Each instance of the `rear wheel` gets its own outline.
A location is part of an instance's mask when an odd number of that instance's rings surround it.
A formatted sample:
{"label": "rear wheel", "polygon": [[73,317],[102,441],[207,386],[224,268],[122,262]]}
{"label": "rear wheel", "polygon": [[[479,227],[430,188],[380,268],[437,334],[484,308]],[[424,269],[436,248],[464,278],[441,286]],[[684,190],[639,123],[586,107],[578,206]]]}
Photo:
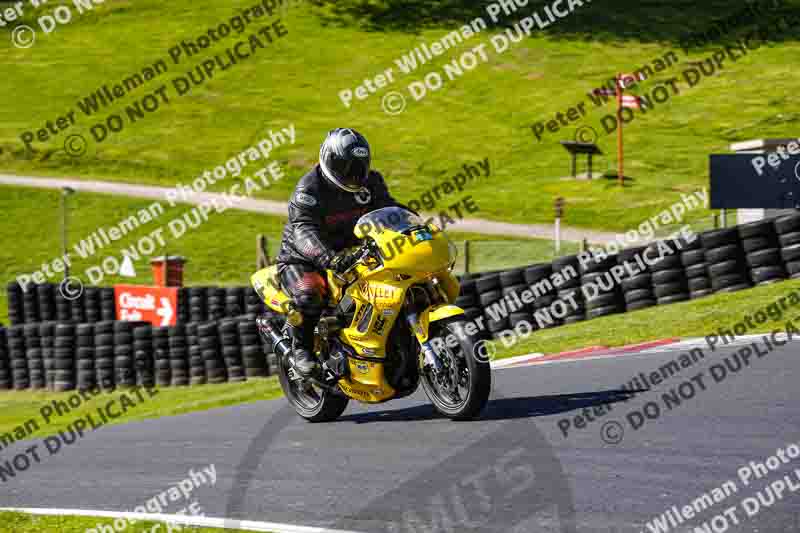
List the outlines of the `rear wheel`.
{"label": "rear wheel", "polygon": [[320,387],[305,379],[293,379],[290,375],[290,364],[287,357],[279,357],[278,371],[281,387],[288,401],[300,416],[311,422],[326,422],[335,420],[343,413],[350,401],[347,397],[334,393],[327,389]]}
{"label": "rear wheel", "polygon": [[477,339],[466,334],[465,328],[468,322],[462,317],[435,322],[431,326],[430,340],[438,354],[443,368],[438,374],[431,369],[422,369],[421,374],[423,387],[428,397],[440,413],[454,420],[469,420],[478,416],[487,403],[491,388],[491,370],[488,361],[479,360],[475,348]]}

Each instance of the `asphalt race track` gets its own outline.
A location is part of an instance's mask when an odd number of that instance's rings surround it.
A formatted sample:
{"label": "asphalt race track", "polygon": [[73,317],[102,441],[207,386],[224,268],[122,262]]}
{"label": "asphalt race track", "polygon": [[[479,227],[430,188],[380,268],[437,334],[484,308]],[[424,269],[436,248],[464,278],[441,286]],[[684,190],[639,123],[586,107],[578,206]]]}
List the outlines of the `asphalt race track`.
{"label": "asphalt race track", "polygon": [[[207,515],[368,532],[451,531],[617,533],[652,531],[645,525],[675,506],[676,511],[729,482],[737,491],[716,502],[709,497],[694,519],[662,531],[691,531],[709,521],[708,531],[722,532],[723,516],[730,532],[800,532],[800,457],[744,484],[737,471],[751,461],[761,462],[800,439],[800,408],[797,401],[800,379],[800,343],[791,343],[764,356],[751,355],[748,365],[721,378],[719,367],[737,367],[732,354],[741,347],[718,350],[650,390],[626,397],[619,388],[641,372],[649,375],[681,354],[674,350],[510,368],[494,371],[494,397],[482,421],[454,423],[435,415],[421,391],[411,399],[366,408],[354,403],[337,423],[314,425],[299,420],[280,400],[101,429],[1,485],[0,506],[129,511],[196,470],[214,463],[218,478],[215,487],[204,486],[192,494]],[[782,478],[798,492],[786,488],[770,507],[764,504],[750,518],[740,503]],[[651,417],[635,430],[632,421],[647,403]],[[613,401],[610,412],[598,417],[593,408]],[[669,408],[661,396],[675,388]],[[574,418],[586,407],[592,420]],[[2,452],[6,459],[25,442]],[[567,437],[558,427],[571,420]],[[177,512],[178,503],[163,512]]]}

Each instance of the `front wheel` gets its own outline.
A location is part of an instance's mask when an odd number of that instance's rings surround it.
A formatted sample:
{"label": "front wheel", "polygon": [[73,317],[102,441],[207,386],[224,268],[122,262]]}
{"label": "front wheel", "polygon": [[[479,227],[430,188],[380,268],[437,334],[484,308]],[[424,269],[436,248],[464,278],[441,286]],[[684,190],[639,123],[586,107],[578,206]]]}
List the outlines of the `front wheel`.
{"label": "front wheel", "polygon": [[437,374],[431,369],[421,369],[423,388],[436,409],[444,415],[455,420],[469,420],[477,417],[486,405],[491,389],[491,369],[489,363],[478,358],[475,352],[475,338],[466,334],[467,321],[462,316],[432,323],[430,341],[438,355],[442,364],[442,371]]}
{"label": "front wheel", "polygon": [[348,398],[317,386],[305,379],[297,380],[292,379],[289,374],[290,364],[286,357],[279,357],[278,364],[279,380],[283,391],[288,401],[299,415],[310,422],[326,422],[335,420],[343,413],[349,402]]}

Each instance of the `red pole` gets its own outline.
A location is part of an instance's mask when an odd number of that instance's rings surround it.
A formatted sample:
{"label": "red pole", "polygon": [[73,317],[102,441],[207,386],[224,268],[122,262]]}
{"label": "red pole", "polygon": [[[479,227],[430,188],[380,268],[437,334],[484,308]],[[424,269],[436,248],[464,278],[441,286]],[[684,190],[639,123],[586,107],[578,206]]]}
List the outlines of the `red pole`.
{"label": "red pole", "polygon": [[618,127],[618,177],[620,186],[624,186],[624,159],[623,136],[622,105],[622,96],[623,90],[621,80],[622,82],[622,76],[618,73],[616,80],[617,85],[616,89],[618,109],[617,111]]}

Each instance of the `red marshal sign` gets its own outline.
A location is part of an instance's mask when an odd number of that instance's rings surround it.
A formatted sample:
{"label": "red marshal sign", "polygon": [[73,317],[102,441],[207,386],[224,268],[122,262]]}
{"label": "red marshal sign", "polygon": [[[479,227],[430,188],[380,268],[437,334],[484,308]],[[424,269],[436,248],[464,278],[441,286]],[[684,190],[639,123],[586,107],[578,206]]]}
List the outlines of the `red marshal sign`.
{"label": "red marshal sign", "polygon": [[117,319],[125,321],[146,321],[156,326],[172,326],[176,325],[177,307],[177,287],[158,287],[123,285],[115,285],[115,295]]}

